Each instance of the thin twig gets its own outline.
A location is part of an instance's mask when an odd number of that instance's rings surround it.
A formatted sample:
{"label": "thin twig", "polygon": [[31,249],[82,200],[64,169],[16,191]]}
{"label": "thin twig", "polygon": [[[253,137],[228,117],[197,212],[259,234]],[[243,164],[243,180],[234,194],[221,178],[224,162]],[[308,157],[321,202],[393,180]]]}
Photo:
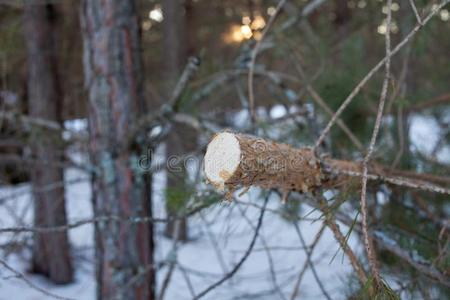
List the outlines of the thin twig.
{"label": "thin twig", "polygon": [[450,102],[450,93],[446,93],[444,94],[429,100],[421,101],[420,101],[416,104],[412,106],[405,108],[407,114],[408,113],[416,113],[421,111],[422,110],[432,108],[441,105],[448,105]]}
{"label": "thin twig", "polygon": [[362,286],[363,285],[367,282],[367,277],[365,273],[364,269],[361,264],[358,260],[352,249],[348,246],[346,240],[344,236],[340,230],[339,227],[334,220],[327,220],[327,224],[334,235],[336,239],[349,259],[351,264],[357,275]]}
{"label": "thin twig", "polygon": [[54,131],[62,131],[64,128],[58,123],[54,121],[42,118],[38,118],[13,112],[3,111],[0,114],[0,120],[7,120],[16,123],[20,123],[22,126],[30,128],[35,126],[39,127],[43,129]]}
{"label": "thin twig", "polygon": [[[346,240],[344,236],[340,230],[339,227],[329,212],[326,216],[325,221],[327,225],[330,229],[346,255],[348,257],[351,264],[357,275],[360,282],[363,287],[367,281],[367,277],[364,269],[351,248],[348,245]],[[320,202],[323,210],[327,208],[325,200],[321,199]]]}
{"label": "thin twig", "polygon": [[38,226],[30,227],[26,226],[18,227],[12,227],[0,228],[0,233],[16,233],[25,232],[42,233],[57,232],[61,232],[76,228],[85,225],[93,223],[110,222],[128,222],[134,224],[143,223],[147,223],[168,222],[169,219],[156,218],[148,217],[132,217],[126,218],[113,215],[108,216],[100,216],[93,218],[85,219],[64,225],[49,227],[36,227]]}
{"label": "thin twig", "polygon": [[203,297],[210,292],[228,280],[233,277],[247,259],[252,251],[259,233],[260,229],[261,228],[266,206],[267,205],[270,193],[265,198],[263,208],[259,217],[255,230],[253,237],[247,250],[238,263],[234,267],[232,270],[219,280],[205,289],[192,299],[197,300]]}
{"label": "thin twig", "polygon": [[450,287],[450,278],[442,273],[437,269],[415,253],[411,253],[411,251],[406,250],[400,247],[397,242],[389,237],[383,233],[379,231],[374,231],[373,235],[380,247],[389,251],[393,253],[398,257],[405,261],[410,265],[421,273],[426,275],[434,279],[445,286]]}
{"label": "thin twig", "polygon": [[0,264],[5,268],[11,272],[18,278],[24,282],[31,288],[39,292],[48,297],[61,300],[76,300],[72,298],[63,297],[52,293],[36,285],[31,281],[22,273],[16,270],[9,265],[4,260],[0,259]]}
{"label": "thin twig", "polygon": [[284,31],[288,29],[311,14],[313,12],[316,10],[326,2],[328,1],[326,0],[313,0],[304,6],[300,13],[298,13],[294,16],[290,18],[281,25],[279,31],[280,32]]}
{"label": "thin twig", "polygon": [[166,264],[166,261],[162,261],[156,264],[153,263],[145,265],[144,267],[140,269],[138,273],[129,279],[128,282],[124,283],[124,285],[120,287],[119,291],[116,293],[116,297],[113,299],[117,300],[122,299],[123,295],[124,294],[126,290],[140,282],[142,277],[147,276],[150,272],[159,270],[161,268]]}
{"label": "thin twig", "polygon": [[380,97],[378,109],[375,124],[367,153],[363,161],[363,169],[362,186],[360,202],[361,202],[362,230],[365,246],[373,277],[378,285],[381,281],[377,262],[376,254],[373,246],[373,242],[368,232],[367,209],[367,198],[366,194],[367,190],[368,172],[368,164],[373,152],[381,124],[388,88],[390,77],[390,42],[391,20],[391,10],[392,0],[387,0],[388,11],[387,14],[387,25],[385,37],[385,48],[387,60],[385,66],[385,76]]}
{"label": "thin twig", "polygon": [[[39,187],[34,188],[34,191],[39,192],[46,192],[50,191],[66,186],[66,187],[70,185],[89,181],[89,177],[81,177],[77,178],[61,181],[50,183],[46,185]],[[12,200],[27,195],[31,193],[30,189],[26,188],[25,189],[14,192],[2,197],[0,197],[0,204],[2,204],[6,201]]]}
{"label": "thin twig", "polygon": [[314,147],[316,149],[322,144],[325,138],[338,118],[351,102],[359,92],[365,85],[381,67],[385,64],[387,59],[393,56],[403,48],[419,30],[429,22],[433,16],[437,14],[441,8],[450,2],[450,0],[444,0],[432,10],[428,16],[423,20],[422,24],[417,24],[405,37],[390,53],[388,56],[386,56],[375,65],[358,84],[344,101],[328,123],[317,140]]}
{"label": "thin twig", "polygon": [[[325,289],[322,282],[319,277],[317,273],[311,258],[313,251],[310,249],[306,248],[305,250],[306,254],[306,261],[309,266],[310,267],[314,277],[322,293],[326,299],[330,300],[332,299],[328,293]],[[297,222],[294,222],[294,227],[300,240],[303,247],[306,247],[306,243],[300,230],[299,226]],[[322,227],[317,235],[316,240],[318,240],[318,236],[319,238],[323,231],[323,225]]]}
{"label": "thin twig", "polygon": [[410,4],[413,10],[417,20],[419,24],[423,25],[421,18],[419,14],[416,6],[414,2],[414,0],[410,0]]}
{"label": "thin twig", "polygon": [[187,274],[186,269],[179,265],[177,265],[177,267],[180,271],[184,278],[189,290],[192,297],[195,297],[195,290],[193,285],[189,277],[189,274]]}
{"label": "thin twig", "polygon": [[[398,186],[426,191],[436,193],[450,195],[450,189],[435,185],[431,183],[419,180],[412,180],[405,178],[397,176],[388,176],[381,174],[368,174],[367,177],[370,180],[383,182]],[[363,176],[363,172],[354,171],[332,168],[324,164],[324,171],[331,174],[336,174],[345,175],[353,177],[357,177],[361,178]]]}
{"label": "thin twig", "polygon": [[186,66],[178,81],[168,102],[169,106],[173,109],[177,106],[183,92],[186,88],[189,82],[198,69],[200,64],[200,59],[197,57],[190,57]]}
{"label": "thin twig", "polygon": [[[182,95],[188,84],[198,69],[200,65],[200,59],[196,57],[190,57],[181,75],[174,88],[173,92],[167,102],[159,110],[154,113],[149,114],[145,115],[138,119],[135,126],[131,130],[129,134],[129,140],[133,142],[136,136],[142,129],[150,127],[155,121],[173,114],[178,112],[178,106],[182,98]],[[169,133],[163,130],[162,132]]]}
{"label": "thin twig", "polygon": [[[269,268],[274,287],[275,290],[282,300],[286,300],[286,298],[281,289],[278,283],[277,277],[271,252],[269,247],[263,234],[261,234],[260,237],[261,242],[264,249],[266,253],[268,258]],[[241,214],[246,221],[253,230],[256,230],[255,226],[252,223],[245,213],[245,210],[243,210],[239,203],[237,206]]]}
{"label": "thin twig", "polygon": [[165,295],[177,263],[177,255],[180,233],[180,222],[175,222],[175,225],[172,232],[172,236],[174,236],[175,237],[172,243],[172,247],[168,255],[169,257],[168,262],[169,260],[169,268],[164,279],[163,280],[161,288],[158,299],[160,300],[164,300]]}
{"label": "thin twig", "polygon": [[287,0],[280,0],[273,15],[270,18],[266,26],[262,32],[261,37],[256,43],[251,53],[251,59],[249,65],[248,82],[249,106],[249,110],[251,118],[252,123],[255,123],[256,119],[254,104],[254,90],[253,83],[254,73],[256,58],[259,52],[262,42],[282,8]]}
{"label": "thin twig", "polygon": [[210,229],[210,227],[202,211],[200,211],[199,214],[200,218],[205,225],[204,226],[207,237],[209,238],[215,252],[218,260],[223,272],[226,273],[228,272],[228,269],[226,265],[225,260],[220,249],[220,247],[217,241],[215,236],[213,234]]}
{"label": "thin twig", "polygon": [[297,297],[300,285],[303,277],[309,265],[310,258],[312,255],[316,246],[318,243],[324,231],[325,227],[325,223],[323,223],[321,227],[317,233],[312,243],[308,248],[309,248],[309,252],[307,252],[307,258],[301,270],[298,275],[297,279],[295,283],[294,288],[291,294],[290,300],[294,300]]}
{"label": "thin twig", "polygon": [[[313,87],[311,82],[306,81],[306,91],[310,94],[312,98],[325,112],[331,116],[333,116],[333,111],[326,103]],[[359,140],[347,126],[339,117],[337,120],[337,124],[349,138],[354,145],[361,151],[363,149],[363,145]],[[307,78],[302,66],[298,63],[295,63],[296,72],[297,71],[304,81],[308,79]]]}
{"label": "thin twig", "polygon": [[[359,140],[348,127],[342,120],[343,119],[338,118],[336,122],[337,122],[337,124],[342,130],[349,138],[351,142],[355,145],[358,150],[362,150],[363,149],[363,145],[362,144]],[[306,88],[309,93],[314,101],[328,114],[331,116],[333,115],[333,111],[331,109],[310,84]]]}

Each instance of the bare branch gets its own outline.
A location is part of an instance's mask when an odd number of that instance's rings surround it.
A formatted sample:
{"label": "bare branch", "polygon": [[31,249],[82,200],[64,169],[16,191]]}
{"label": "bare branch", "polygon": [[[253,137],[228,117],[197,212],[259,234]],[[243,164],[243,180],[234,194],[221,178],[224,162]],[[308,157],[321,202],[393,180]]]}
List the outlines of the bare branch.
{"label": "bare branch", "polygon": [[[286,298],[281,289],[278,283],[278,282],[275,269],[271,252],[266,240],[262,234],[260,236],[261,243],[267,255],[271,277],[274,287],[275,290],[282,300],[286,300]],[[237,203],[238,205],[238,209],[240,210],[241,214],[246,221],[253,230],[256,230],[255,226],[252,223],[245,213],[245,210],[241,207],[239,203]]]}
{"label": "bare branch", "polygon": [[[278,189],[283,192],[291,191],[304,193],[322,188],[335,189],[344,185],[350,181],[352,176],[362,178],[363,174],[361,164],[353,161],[337,160],[326,156],[321,163],[317,160],[312,149],[307,147],[296,149],[289,145],[251,136],[224,131],[215,135],[208,145],[204,160],[205,164],[205,174],[210,183],[220,190],[226,189],[231,192],[241,187],[259,186],[266,189]],[[377,180],[396,185],[450,195],[450,189],[439,186],[426,181],[416,179],[392,176],[390,169],[379,165],[374,165],[367,174],[368,180]]]}
{"label": "bare branch", "polygon": [[5,268],[11,272],[18,278],[24,282],[31,288],[39,292],[48,297],[61,300],[76,300],[74,299],[60,296],[52,293],[36,285],[25,276],[25,275],[18,271],[13,268],[4,261],[4,260],[0,259],[0,264]]}
{"label": "bare branch", "polygon": [[192,299],[197,300],[203,297],[210,292],[228,280],[233,277],[247,259],[252,251],[259,233],[260,228],[261,228],[266,206],[267,206],[268,201],[270,193],[265,197],[263,209],[261,211],[255,230],[253,237],[247,250],[240,260],[235,266],[232,270],[219,280],[205,289]]}
{"label": "bare branch", "polygon": [[421,258],[416,254],[411,253],[406,250],[401,248],[395,241],[379,231],[374,231],[373,235],[376,239],[377,244],[381,247],[393,253],[400,258],[405,261],[410,265],[421,273],[426,275],[436,280],[440,283],[450,288],[450,278],[441,273],[441,272],[427,262]]}
{"label": "bare branch", "polygon": [[[362,286],[367,282],[367,276],[362,265],[361,265],[353,251],[348,245],[344,236],[340,230],[338,225],[335,221],[330,213],[326,213],[325,217],[325,221],[327,225],[333,233],[336,239],[340,245],[346,255],[349,259],[352,266],[355,271]],[[326,202],[324,199],[320,199],[320,204],[322,211],[326,212],[327,208]]]}
{"label": "bare branch", "polygon": [[22,126],[30,127],[35,126],[49,130],[56,131],[61,131],[63,130],[62,126],[58,123],[53,121],[40,118],[32,117],[12,112],[3,111],[1,112],[0,113],[0,119],[4,120],[2,119],[8,120],[13,122],[17,122],[21,123]]}
{"label": "bare branch", "polygon": [[168,219],[157,218],[147,217],[133,217],[125,218],[118,216],[110,215],[112,216],[101,216],[93,218],[85,219],[81,220],[65,225],[50,227],[25,226],[21,227],[10,227],[0,228],[0,233],[13,233],[30,232],[37,233],[60,232],[65,231],[89,224],[105,222],[126,222],[134,224],[143,223],[148,223],[167,222]]}
{"label": "bare branch", "polygon": [[261,37],[257,42],[254,48],[251,53],[251,59],[249,65],[248,81],[249,105],[249,110],[252,122],[255,123],[256,117],[255,111],[253,81],[256,58],[259,52],[262,43],[267,33],[270,29],[277,16],[287,0],[280,0],[273,15],[270,18],[266,26],[262,32]]}
{"label": "bare branch", "polygon": [[387,27],[385,37],[385,48],[387,60],[385,66],[385,77],[383,83],[376,120],[372,135],[367,154],[363,161],[363,169],[362,186],[360,202],[361,202],[362,230],[366,250],[373,277],[378,284],[380,284],[381,280],[377,263],[376,255],[371,238],[370,238],[368,230],[367,213],[367,199],[366,195],[367,187],[368,164],[374,149],[381,123],[386,99],[390,77],[390,42],[391,20],[392,10],[391,12],[392,0],[387,0]]}
{"label": "bare branch", "polygon": [[280,26],[280,31],[283,31],[288,29],[292,26],[296,24],[301,20],[308,16],[327,1],[328,0],[311,0],[302,10],[302,11],[289,19]]}
{"label": "bare branch", "polygon": [[[333,113],[331,109],[322,98],[315,90],[311,85],[307,85],[307,89],[312,98],[325,112],[331,116],[333,115]],[[362,144],[359,140],[348,127],[339,117],[336,121],[338,126],[341,128],[344,133],[348,136],[352,143],[356,146],[358,150],[362,150],[363,149],[363,145]]]}
{"label": "bare branch", "polygon": [[421,18],[419,14],[416,6],[414,0],[411,0],[409,1],[412,8],[414,12],[416,18],[419,24],[423,25]]}
{"label": "bare branch", "polygon": [[299,289],[303,276],[305,273],[307,269],[310,264],[311,257],[313,253],[315,248],[319,241],[324,231],[325,227],[325,223],[323,223],[321,227],[317,233],[311,245],[305,249],[309,248],[309,252],[307,252],[307,258],[301,270],[298,275],[297,279],[294,285],[294,288],[291,294],[290,300],[294,300],[297,297]]}
{"label": "bare branch", "polygon": [[[331,300],[330,296],[325,289],[322,282],[319,277],[317,273],[311,258],[312,256],[313,250],[311,249],[305,248],[306,256],[306,264],[308,264],[319,287],[322,292],[322,293],[326,299]],[[306,247],[306,243],[300,230],[299,226],[296,221],[295,223],[294,221],[294,227],[300,240],[303,247]],[[323,225],[316,236],[315,241],[318,241],[323,231],[324,227]],[[296,289],[297,291],[298,287],[298,285]]]}
{"label": "bare branch", "polygon": [[450,102],[450,93],[446,93],[444,94],[429,100],[419,102],[419,103],[410,107],[406,108],[405,109],[407,113],[414,112],[418,112],[422,110],[432,108],[439,105],[448,105]]}
{"label": "bare branch", "polygon": [[189,82],[198,69],[198,68],[200,64],[200,59],[196,57],[190,57],[187,64],[176,85],[170,99],[169,98],[168,104],[170,108],[174,109],[179,103],[179,101],[183,92],[186,88]]}
{"label": "bare branch", "polygon": [[[186,88],[189,82],[192,78],[195,73],[198,69],[200,64],[200,59],[196,57],[190,57],[187,64],[182,73],[178,81],[170,98],[167,103],[162,106],[160,110],[155,113],[145,115],[138,120],[132,129],[129,135],[130,142],[134,140],[139,131],[153,124],[157,120],[166,118],[168,115],[172,115],[176,112],[183,92]],[[167,134],[167,130],[163,130],[164,133]]]}
{"label": "bare branch", "polygon": [[[419,180],[415,180],[408,178],[379,174],[369,173],[366,177],[370,180],[379,181],[403,187],[416,189],[430,192],[443,194],[450,195],[450,189],[445,188],[428,182]],[[324,170],[327,172],[361,178],[363,176],[362,172],[352,170],[348,170],[333,168],[326,166]]]}

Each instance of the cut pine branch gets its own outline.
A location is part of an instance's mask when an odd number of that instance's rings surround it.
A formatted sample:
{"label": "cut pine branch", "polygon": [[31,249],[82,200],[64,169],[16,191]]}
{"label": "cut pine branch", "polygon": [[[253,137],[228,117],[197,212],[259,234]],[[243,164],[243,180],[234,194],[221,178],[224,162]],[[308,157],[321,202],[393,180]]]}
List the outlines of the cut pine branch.
{"label": "cut pine branch", "polygon": [[[355,177],[360,179],[362,175],[362,163],[358,162],[324,158],[320,160],[315,156],[312,148],[295,148],[289,145],[275,142],[252,136],[224,131],[215,135],[208,145],[204,160],[205,175],[208,181],[218,189],[232,192],[242,187],[258,186],[265,189],[277,189],[284,193],[293,192],[312,192],[320,188],[329,189],[338,189],[350,183]],[[418,179],[414,176],[408,177],[395,176],[399,172],[382,166],[373,164],[369,167],[368,180],[383,182],[387,184],[450,195],[450,189],[438,185],[428,181]]]}

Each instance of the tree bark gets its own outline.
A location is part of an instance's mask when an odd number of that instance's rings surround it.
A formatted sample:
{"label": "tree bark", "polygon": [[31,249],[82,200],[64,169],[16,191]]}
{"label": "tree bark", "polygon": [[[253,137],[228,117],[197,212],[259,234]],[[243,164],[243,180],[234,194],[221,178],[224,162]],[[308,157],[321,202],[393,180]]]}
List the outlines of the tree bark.
{"label": "tree bark", "polygon": [[[61,114],[60,103],[62,96],[60,85],[58,78],[57,45],[55,28],[57,28],[56,20],[57,16],[54,6],[50,4],[35,3],[35,1],[26,1],[24,25],[28,54],[28,100],[30,116],[59,122]],[[64,187],[57,187],[50,190],[44,188],[51,184],[63,181],[63,168],[51,166],[53,161],[61,161],[63,149],[59,147],[60,137],[56,134],[34,132],[32,138],[32,152],[41,163],[31,170],[31,174],[34,200],[34,225],[40,227],[49,227],[66,225],[66,217]],[[54,282],[59,284],[70,283],[73,279],[73,271],[70,254],[70,249],[67,232],[40,233],[35,233],[33,247],[32,271],[47,276]]]}
{"label": "tree bark", "polygon": [[[265,189],[278,189],[284,193],[293,192],[299,192],[304,193],[313,192],[321,188],[330,189],[339,189],[350,184],[360,188],[360,179],[362,175],[362,162],[357,162],[325,158],[319,161],[311,148],[303,148],[297,149],[285,144],[278,143],[249,135],[237,134],[225,131],[215,135],[208,145],[204,160],[205,174],[210,183],[220,190],[227,189],[230,193],[241,187],[258,186]],[[405,176],[406,172],[400,172],[380,165],[372,164],[369,169],[368,179],[372,181],[380,181],[388,184],[443,194],[450,194],[450,189],[435,184],[434,182],[442,182],[443,178],[423,175],[428,181],[419,179],[415,176]],[[398,176],[399,172],[403,176]]]}
{"label": "tree bark", "polygon": [[81,9],[81,19],[84,47],[85,84],[88,92],[89,109],[90,150],[92,163],[96,166],[93,182],[93,196],[94,212],[97,217],[114,215],[125,219],[120,222],[99,222],[96,227],[97,295],[99,299],[155,299],[155,282],[153,265],[153,227],[151,223],[133,223],[128,220],[137,217],[151,217],[151,188],[149,175],[145,174],[138,164],[139,156],[145,151],[137,143],[129,144],[128,132],[134,121],[138,119],[140,114],[146,112],[142,88],[139,26],[135,3],[133,0],[112,0],[98,1],[84,0]]}

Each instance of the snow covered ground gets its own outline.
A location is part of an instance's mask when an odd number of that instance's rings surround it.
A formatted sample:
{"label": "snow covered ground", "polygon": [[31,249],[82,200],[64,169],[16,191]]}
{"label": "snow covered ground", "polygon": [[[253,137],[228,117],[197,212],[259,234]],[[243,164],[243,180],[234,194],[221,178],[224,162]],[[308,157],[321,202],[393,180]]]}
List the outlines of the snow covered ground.
{"label": "snow covered ground", "polygon": [[[222,277],[225,271],[229,271],[245,252],[253,236],[253,230],[261,210],[249,205],[222,202],[190,219],[190,231],[193,241],[179,246],[177,260],[184,270],[176,269],[170,286],[166,294],[166,299],[192,299],[184,271],[196,293]],[[210,294],[204,299],[233,299],[234,295],[263,293],[274,288],[269,265],[270,259],[277,275],[278,284],[287,297],[290,295],[293,283],[305,260],[305,255],[293,226],[278,215],[268,211],[265,216],[261,232],[266,244],[270,247],[275,247],[270,253],[269,258],[259,237],[255,246],[255,250],[234,278]],[[6,261],[17,270],[25,274],[32,282],[50,292],[65,297],[77,299],[95,299],[95,283],[92,263],[93,225],[85,225],[69,231],[75,259],[76,277],[75,283],[65,286],[56,286],[50,283],[43,277],[27,273],[27,261],[29,253],[11,254]],[[351,269],[347,260],[342,260],[340,255],[330,263],[332,257],[338,248],[331,234],[327,230],[318,245],[313,260],[328,292],[333,295],[341,295],[345,287],[347,276]],[[66,169],[65,181],[82,181],[68,184],[66,190],[69,218],[71,222],[81,219],[92,217],[89,180],[86,174],[76,169]],[[17,187],[4,187],[0,189],[0,198],[4,199],[0,209],[0,227],[16,226],[16,217],[13,213],[25,216],[26,223],[32,221],[32,209],[28,183]],[[16,300],[52,299],[29,287],[7,270],[0,268],[0,300],[9,299],[13,295]],[[319,299],[321,294],[310,270],[305,275],[300,289],[301,299]],[[155,213],[162,218],[165,214],[163,199],[165,176],[161,171],[154,180],[155,196]],[[156,259],[161,260],[165,259],[171,254],[172,242],[162,236],[162,226],[158,225]],[[320,228],[320,222],[302,221],[299,226],[308,244]],[[259,191],[255,189],[241,197],[242,201],[262,205],[261,200],[256,197]],[[4,243],[11,238],[19,239],[25,235],[2,234],[0,242]],[[269,202],[269,208],[279,210],[281,205],[275,196]],[[159,285],[168,271],[165,266],[158,273]],[[275,295],[267,295],[268,299],[279,298]],[[250,226],[242,213],[252,222]],[[303,213],[307,214],[310,209],[305,207]],[[351,245],[357,243],[351,238]],[[222,256],[218,256],[217,246]],[[313,213],[310,218],[318,215]],[[7,198],[13,195],[17,197]]]}
{"label": "snow covered ground", "polygon": [[[188,243],[179,245],[176,258],[181,268],[176,268],[165,299],[192,299],[192,293],[198,293],[219,279],[239,261],[250,243],[256,223],[261,209],[251,205],[221,202],[189,219],[190,234],[193,240]],[[206,296],[205,299],[223,300],[234,299],[238,294],[240,299],[261,294],[260,299],[289,299],[298,273],[305,262],[305,254],[293,225],[272,211],[279,211],[282,205],[275,195],[269,202],[269,209],[265,216],[260,234],[253,252],[236,275],[230,280]],[[25,251],[9,255],[6,260],[12,267],[21,272],[36,285],[50,292],[67,298],[91,300],[95,299],[95,283],[93,265],[93,226],[89,224],[70,230],[70,234],[76,270],[76,279],[74,283],[66,286],[56,286],[50,283],[43,277],[27,273],[29,253]],[[341,252],[332,260],[338,248],[331,232],[326,230],[317,246],[312,259],[316,269],[328,293],[335,299],[344,299],[349,288],[349,275],[352,271],[350,264]],[[17,226],[17,219],[24,219],[30,226],[32,219],[32,209],[29,184],[25,184],[18,186],[0,188],[0,227]],[[67,207],[70,222],[92,217],[92,209],[90,201],[90,186],[88,176],[79,170],[70,168],[65,171],[65,181],[78,181],[66,185]],[[23,281],[4,268],[0,267],[0,300],[13,299],[19,300],[52,299],[31,288]],[[299,299],[324,299],[310,269],[305,274],[299,290]],[[162,171],[155,175],[154,186],[154,210],[157,217],[165,217],[163,197],[166,178]],[[157,225],[156,250],[156,260],[160,261],[172,256],[172,242],[162,236],[162,225]],[[299,223],[300,229],[309,245],[320,228],[321,223],[304,220]],[[259,205],[263,205],[257,189],[253,189],[239,199],[244,202]],[[412,140],[418,140],[417,147],[421,152],[429,149],[420,149],[420,131],[425,126],[422,119],[412,126]],[[20,240],[27,234],[1,234],[0,245],[12,239]],[[302,205],[301,215],[311,218],[319,217],[316,212],[310,213],[312,209],[306,205]],[[349,241],[351,247],[361,253],[362,249],[356,237],[352,235]],[[274,289],[271,266],[277,275],[276,284],[279,288],[279,293],[267,294]],[[167,266],[158,271],[157,277],[159,288],[167,270]],[[265,245],[272,249],[268,252],[264,250]],[[343,225],[341,229],[345,233],[348,229]],[[431,128],[425,136],[430,137]],[[75,159],[83,159],[74,154]]]}

